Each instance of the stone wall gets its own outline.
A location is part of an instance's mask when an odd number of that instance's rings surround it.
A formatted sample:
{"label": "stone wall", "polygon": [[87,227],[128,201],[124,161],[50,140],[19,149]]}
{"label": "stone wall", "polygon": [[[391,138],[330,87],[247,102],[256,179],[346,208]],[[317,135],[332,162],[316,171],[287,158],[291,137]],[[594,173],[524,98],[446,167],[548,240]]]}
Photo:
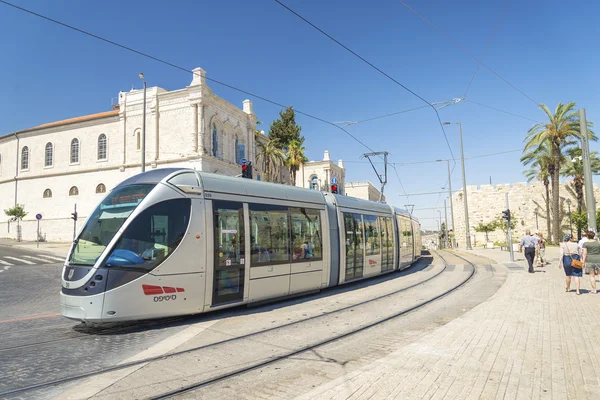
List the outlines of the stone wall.
{"label": "stone wall", "polygon": [[[506,203],[505,194],[508,193],[509,203],[512,217],[516,219],[516,225],[512,233],[513,240],[517,240],[523,236],[527,228],[533,231],[537,229],[548,239],[546,214],[545,187],[541,182],[529,183],[519,182],[521,183],[491,185],[467,186],[467,194],[471,240],[472,246],[482,246],[485,241],[485,233],[476,232],[475,227],[480,223],[488,223],[502,215],[502,211],[506,210]],[[459,247],[464,247],[466,242],[464,208],[462,189],[454,193],[452,198],[454,210],[455,237]],[[567,199],[571,199],[571,211],[577,211],[576,200],[566,188],[566,184],[561,184],[560,190],[562,219],[561,224],[561,232],[569,233],[569,220]],[[502,242],[506,241],[506,235],[499,229],[488,234],[489,240]],[[594,184],[594,192],[597,206],[600,199],[600,190]],[[550,201],[552,200],[552,195],[550,190]],[[536,222],[536,207],[538,210]],[[552,205],[550,202],[550,213]]]}

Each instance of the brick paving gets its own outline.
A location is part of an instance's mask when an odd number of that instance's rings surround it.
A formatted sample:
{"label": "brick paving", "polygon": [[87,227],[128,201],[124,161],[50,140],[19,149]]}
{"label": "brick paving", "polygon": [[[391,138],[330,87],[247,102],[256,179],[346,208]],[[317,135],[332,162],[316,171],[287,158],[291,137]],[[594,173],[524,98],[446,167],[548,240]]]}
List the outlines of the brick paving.
{"label": "brick paving", "polygon": [[576,296],[575,292],[565,293],[564,274],[558,267],[558,248],[547,248],[547,256],[552,264],[536,269],[536,274],[529,274],[522,254],[515,254],[514,264],[509,261],[509,253],[496,250],[476,250],[462,253],[478,254],[495,260],[499,263],[511,265],[506,282],[492,297],[461,316],[412,343],[399,347],[388,355],[295,398],[302,399],[385,399],[390,398],[413,399],[600,399],[600,335],[597,313],[600,297],[589,292],[591,285],[586,274],[582,279],[582,295]]}

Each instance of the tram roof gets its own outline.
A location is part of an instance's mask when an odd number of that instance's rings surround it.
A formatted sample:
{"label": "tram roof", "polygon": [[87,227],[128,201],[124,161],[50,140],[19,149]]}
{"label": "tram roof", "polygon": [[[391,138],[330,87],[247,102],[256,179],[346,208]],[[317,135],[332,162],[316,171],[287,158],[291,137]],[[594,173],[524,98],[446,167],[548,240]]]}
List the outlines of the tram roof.
{"label": "tram roof", "polygon": [[[362,199],[347,196],[339,195],[333,195],[336,202],[339,207],[343,207],[361,210],[377,212],[386,213],[391,213],[391,208],[389,205],[382,203],[374,202]],[[329,196],[331,194],[325,194]]]}
{"label": "tram roof", "polygon": [[[156,169],[153,169],[149,171],[143,172],[133,176],[121,182],[117,187],[125,186],[135,184],[156,184],[162,181],[166,177],[174,172],[182,170],[186,170],[186,168],[160,168]],[[194,170],[188,169],[192,172]]]}

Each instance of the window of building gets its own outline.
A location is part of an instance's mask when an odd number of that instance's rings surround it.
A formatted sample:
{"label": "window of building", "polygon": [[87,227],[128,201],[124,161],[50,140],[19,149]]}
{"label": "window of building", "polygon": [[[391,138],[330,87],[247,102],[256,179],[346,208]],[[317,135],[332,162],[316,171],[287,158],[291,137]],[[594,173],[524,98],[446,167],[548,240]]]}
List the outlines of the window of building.
{"label": "window of building", "polygon": [[52,143],[47,143],[45,147],[45,161],[44,163],[45,167],[49,167],[53,165],[53,147]]}
{"label": "window of building", "polygon": [[315,190],[319,190],[319,186],[318,177],[315,176],[311,178],[311,189]]}
{"label": "window of building", "polygon": [[216,124],[213,123],[212,130],[212,154],[214,157],[218,157],[219,153],[218,152],[218,134]]}
{"label": "window of building", "polygon": [[79,195],[79,191],[77,187],[75,186],[74,186],[70,188],[69,192],[69,196],[75,196]]}
{"label": "window of building", "polygon": [[141,133],[142,132],[138,131],[136,133],[136,148],[137,150],[141,150]]}
{"label": "window of building", "polygon": [[107,139],[105,134],[101,134],[98,138],[98,155],[97,153],[98,160],[106,160],[107,158]]}
{"label": "window of building", "polygon": [[73,138],[71,142],[70,155],[70,163],[78,163],[79,161],[79,141],[77,138]]}
{"label": "window of building", "polygon": [[237,164],[241,164],[241,160],[246,157],[245,156],[245,146],[244,144],[240,142],[239,138],[236,134],[235,139],[235,152],[236,162]]}
{"label": "window of building", "polygon": [[252,265],[277,264],[290,263],[289,229],[288,231],[288,212],[287,207],[282,206],[259,204],[250,204],[251,244],[252,246],[251,255]]}
{"label": "window of building", "polygon": [[50,189],[46,189],[43,193],[43,198],[51,198],[52,196],[52,191]]}
{"label": "window of building", "polygon": [[96,193],[104,193],[106,192],[106,188],[104,184],[100,183],[96,188]]}
{"label": "window of building", "polygon": [[116,245],[113,251],[122,250],[129,251],[140,255],[138,264],[128,264],[126,268],[132,268],[149,271],[155,268],[174,252],[182,240],[189,224],[191,207],[191,199],[185,198],[164,201],[153,205],[139,214],[125,230]]}
{"label": "window of building", "polygon": [[321,235],[320,210],[301,208],[290,208],[292,242],[293,250],[292,259],[296,262],[301,262],[307,260],[318,260],[322,259],[322,244]]}
{"label": "window of building", "polygon": [[27,146],[25,146],[22,148],[21,159],[21,169],[23,170],[27,170],[29,167],[29,150]]}

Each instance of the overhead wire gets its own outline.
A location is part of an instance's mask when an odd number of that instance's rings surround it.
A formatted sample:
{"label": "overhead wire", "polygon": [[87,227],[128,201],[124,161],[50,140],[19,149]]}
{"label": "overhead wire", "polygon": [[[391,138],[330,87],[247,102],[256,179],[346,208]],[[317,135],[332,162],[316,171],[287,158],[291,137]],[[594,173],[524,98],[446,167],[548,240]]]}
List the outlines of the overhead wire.
{"label": "overhead wire", "polygon": [[[469,157],[465,157],[465,160],[469,160],[474,159],[499,155],[517,152],[522,152],[522,149],[515,149],[511,150],[499,152],[483,154]],[[388,163],[389,165],[398,166],[415,165],[420,164],[433,163],[437,163],[441,161],[447,161],[444,159],[440,160],[436,160],[422,161],[412,162],[392,163]],[[345,160],[344,163],[368,163],[363,161],[357,160]],[[452,173],[456,165],[452,167],[451,173]],[[377,163],[382,163],[380,162],[374,162]]]}
{"label": "overhead wire", "polygon": [[472,100],[466,99],[465,100],[465,101],[487,108],[503,113],[517,117],[523,119],[537,123],[539,122],[539,121],[523,116],[510,112],[497,108],[477,102]]}
{"label": "overhead wire", "polygon": [[346,50],[378,72],[416,97],[425,103],[434,110],[439,124],[453,160],[455,160],[454,155],[437,109],[428,101],[391,76],[357,53],[320,28],[298,13],[283,3],[279,0],[273,0],[306,23]]}
{"label": "overhead wire", "polygon": [[451,37],[438,28],[415,10],[409,6],[402,0],[398,0],[400,3],[414,14],[420,18],[434,29],[443,36],[449,40],[456,46],[472,58],[480,63],[484,67],[506,83],[536,105],[538,108],[540,103],[536,101],[499,74],[476,57],[464,47],[457,42]]}
{"label": "overhead wire", "polygon": [[483,60],[486,52],[499,26],[503,16],[505,12],[509,2],[509,0],[506,0],[504,6],[495,26],[489,39],[485,47],[474,71],[470,81],[466,90],[462,98],[466,98],[468,93],[470,89]]}

